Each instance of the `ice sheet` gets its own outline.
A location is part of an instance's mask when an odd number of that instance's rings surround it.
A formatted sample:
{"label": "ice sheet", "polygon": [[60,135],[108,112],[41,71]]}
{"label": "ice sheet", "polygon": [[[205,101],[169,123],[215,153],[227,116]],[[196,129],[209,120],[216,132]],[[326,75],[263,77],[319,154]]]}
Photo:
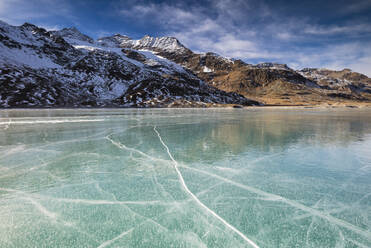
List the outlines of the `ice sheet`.
{"label": "ice sheet", "polygon": [[164,109],[142,110],[99,109],[95,110],[0,110],[0,247],[371,247],[371,112],[367,110],[333,110],[205,109]]}

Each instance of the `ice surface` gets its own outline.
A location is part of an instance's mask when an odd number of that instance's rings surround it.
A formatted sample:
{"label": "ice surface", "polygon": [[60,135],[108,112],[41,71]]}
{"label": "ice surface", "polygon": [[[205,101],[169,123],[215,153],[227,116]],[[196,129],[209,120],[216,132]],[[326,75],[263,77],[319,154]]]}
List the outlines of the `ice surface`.
{"label": "ice surface", "polygon": [[182,110],[178,109],[130,110],[0,110],[0,247],[371,247],[371,112],[367,110],[272,110],[266,109]]}

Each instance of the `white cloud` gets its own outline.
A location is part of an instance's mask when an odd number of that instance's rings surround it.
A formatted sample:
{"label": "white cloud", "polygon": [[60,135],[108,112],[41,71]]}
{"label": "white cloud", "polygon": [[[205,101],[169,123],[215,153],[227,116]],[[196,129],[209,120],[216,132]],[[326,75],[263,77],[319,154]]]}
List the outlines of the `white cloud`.
{"label": "white cloud", "polygon": [[336,70],[341,70],[345,68],[349,68],[354,71],[359,72],[371,77],[371,44],[367,45],[358,42],[348,43],[337,45],[329,45],[322,48],[316,49],[303,49],[302,51],[290,52],[283,54],[289,65],[297,69],[305,67],[311,67],[324,68]]}
{"label": "white cloud", "polygon": [[295,35],[292,33],[285,31],[283,32],[281,32],[277,33],[276,37],[281,40],[288,41],[289,41],[295,38]]}
{"label": "white cloud", "polygon": [[328,35],[349,34],[347,35],[356,34],[365,34],[369,33],[366,31],[371,30],[371,25],[367,24],[356,24],[352,25],[345,25],[341,26],[337,25],[327,26],[311,25],[307,25],[307,26],[304,30],[304,32],[308,34],[319,35]]}
{"label": "white cloud", "polygon": [[363,57],[352,63],[350,63],[348,67],[353,69],[354,71],[362,73],[366,75],[371,78],[371,56],[366,56],[368,57]]}
{"label": "white cloud", "polygon": [[134,18],[140,22],[153,22],[157,23],[161,25],[173,25],[173,28],[177,28],[177,26],[187,25],[195,21],[196,15],[191,12],[183,10],[182,7],[171,6],[167,4],[157,4],[151,3],[153,4],[141,4],[135,5],[130,8],[125,7],[119,11],[123,16]]}
{"label": "white cloud", "polygon": [[358,42],[354,43],[350,43],[333,47],[328,49],[328,51],[323,55],[329,57],[328,62],[324,66],[329,68],[338,69],[349,68],[354,71],[359,72],[371,77],[371,44],[366,45]]}

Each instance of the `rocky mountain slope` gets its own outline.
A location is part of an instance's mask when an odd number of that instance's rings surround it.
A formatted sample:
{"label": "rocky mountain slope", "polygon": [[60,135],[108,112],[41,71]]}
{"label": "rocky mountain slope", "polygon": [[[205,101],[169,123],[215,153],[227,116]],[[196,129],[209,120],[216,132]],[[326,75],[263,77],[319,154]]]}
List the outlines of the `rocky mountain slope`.
{"label": "rocky mountain slope", "polygon": [[140,107],[181,107],[185,106],[198,107],[217,106],[221,104],[257,105],[261,103],[276,105],[319,105],[323,104],[336,105],[371,105],[371,79],[363,75],[346,69],[342,71],[334,71],[322,69],[305,69],[296,71],[283,64],[265,63],[254,65],[238,60],[225,58],[213,53],[198,54],[185,47],[175,37],[165,37],[157,38],[146,36],[138,41],[119,34],[94,40],[73,28],[68,28],[57,31],[49,31],[27,23],[17,28],[0,21],[0,107]]}
{"label": "rocky mountain slope", "polygon": [[[366,76],[347,69],[340,71],[336,71],[324,69],[305,69],[296,71],[284,64],[270,63],[263,63],[255,65],[248,64],[240,60],[235,60],[222,57],[214,53],[197,54],[189,51],[180,54],[170,53],[166,51],[160,51],[158,54],[180,64],[195,73],[198,77],[206,82],[210,85],[222,90],[229,92],[235,92],[269,105],[320,105],[324,104],[333,105],[371,105],[371,79]],[[157,51],[156,47],[153,51]]]}
{"label": "rocky mountain slope", "polygon": [[[223,104],[255,105],[260,103],[248,99],[236,93],[228,93],[211,86],[201,80],[190,71],[175,63],[158,56],[154,52],[122,48],[121,43],[130,39],[120,35],[103,38],[96,41],[73,28],[50,32],[28,23],[17,27],[0,22],[0,107],[112,107],[116,106],[129,107],[150,107],[187,106],[202,107]],[[177,48],[173,46],[170,39],[150,39],[146,38],[144,43],[133,43],[138,49],[147,45],[157,46],[162,49],[172,51]]]}

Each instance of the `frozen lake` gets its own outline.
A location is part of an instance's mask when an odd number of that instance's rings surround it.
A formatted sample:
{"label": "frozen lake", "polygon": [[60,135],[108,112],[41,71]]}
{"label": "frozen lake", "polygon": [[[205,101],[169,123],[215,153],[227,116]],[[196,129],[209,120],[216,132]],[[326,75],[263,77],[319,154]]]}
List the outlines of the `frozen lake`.
{"label": "frozen lake", "polygon": [[0,247],[371,247],[371,110],[257,109],[163,109],[133,110],[0,110]]}

